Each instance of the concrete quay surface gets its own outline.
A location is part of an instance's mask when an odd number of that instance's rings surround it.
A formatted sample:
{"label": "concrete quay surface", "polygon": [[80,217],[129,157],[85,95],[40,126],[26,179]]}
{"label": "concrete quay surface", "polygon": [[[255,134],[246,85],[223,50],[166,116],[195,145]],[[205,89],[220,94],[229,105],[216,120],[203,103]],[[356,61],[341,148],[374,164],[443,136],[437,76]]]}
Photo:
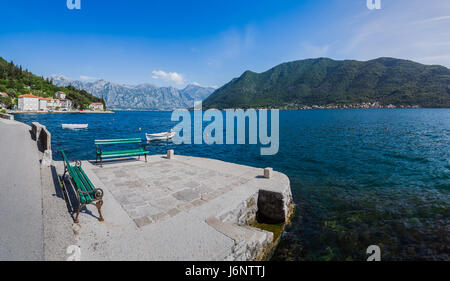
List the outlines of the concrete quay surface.
{"label": "concrete quay surface", "polygon": [[35,142],[31,139],[29,126],[12,120],[0,119],[0,260],[42,260],[44,256],[42,202],[39,152]]}
{"label": "concrete quay surface", "polygon": [[[259,215],[275,221],[287,221],[293,209],[292,197],[288,177],[281,173],[210,159],[176,155],[170,159],[161,155],[148,156],[148,162],[134,158],[105,161],[102,169],[92,161],[82,161],[82,167],[94,185],[104,191],[102,211],[105,221],[98,221],[97,207],[89,204],[80,212],[79,223],[74,223],[73,218],[78,206],[76,194],[66,177],[67,192],[61,189],[58,178],[65,170],[61,161],[40,162],[44,155],[41,141],[33,140],[31,127],[17,121],[0,119],[0,260],[65,260],[69,258],[84,260],[259,260],[267,258],[276,243],[273,233],[250,226]],[[74,247],[80,250],[79,255],[74,256]]]}
{"label": "concrete quay surface", "polygon": [[[273,233],[248,226],[254,220],[259,207],[258,196],[260,189],[278,194],[283,204],[271,204],[277,208],[281,206],[283,214],[288,217],[292,207],[292,199],[289,180],[285,174],[274,172],[270,179],[263,178],[263,169],[228,163],[217,160],[176,155],[173,159],[167,159],[164,155],[149,156],[147,163],[142,160],[132,159],[128,161],[113,161],[104,164],[102,168],[89,161],[83,161],[82,166],[88,176],[96,187],[104,190],[102,211],[105,222],[98,221],[98,214],[95,205],[89,205],[80,213],[79,224],[73,224],[76,245],[80,247],[82,260],[261,260],[273,246]],[[58,174],[63,173],[63,162],[56,162]]]}

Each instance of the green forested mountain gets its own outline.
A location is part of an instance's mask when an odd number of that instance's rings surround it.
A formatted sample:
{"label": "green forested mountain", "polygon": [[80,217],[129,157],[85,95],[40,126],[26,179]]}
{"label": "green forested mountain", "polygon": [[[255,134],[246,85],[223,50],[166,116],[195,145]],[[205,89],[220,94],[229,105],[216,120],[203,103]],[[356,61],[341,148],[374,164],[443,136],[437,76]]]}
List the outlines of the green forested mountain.
{"label": "green forested mountain", "polygon": [[299,108],[299,106],[352,105],[368,102],[378,102],[382,105],[409,106],[417,105],[421,107],[450,107],[450,70],[446,67],[435,65],[425,65],[411,61],[392,58],[380,58],[364,62],[352,60],[339,61],[326,58],[318,58],[295,61],[281,64],[263,73],[258,73],[247,71],[217,90],[202,103],[205,108],[253,108],[263,107],[272,108],[276,107]]}
{"label": "green forested mountain", "polygon": [[[72,100],[74,108],[86,109],[91,102],[102,102],[102,99],[94,96],[83,90],[78,90],[72,86],[64,87],[60,87],[53,85],[51,81],[42,77],[37,76],[26,70],[23,70],[21,66],[17,66],[11,61],[9,63],[0,56],[0,92],[6,92],[10,97],[15,98],[22,94],[31,94],[43,97],[54,97],[56,91],[62,91],[66,93],[68,99]],[[0,103],[4,103],[10,107],[13,106],[11,99],[0,97]]]}

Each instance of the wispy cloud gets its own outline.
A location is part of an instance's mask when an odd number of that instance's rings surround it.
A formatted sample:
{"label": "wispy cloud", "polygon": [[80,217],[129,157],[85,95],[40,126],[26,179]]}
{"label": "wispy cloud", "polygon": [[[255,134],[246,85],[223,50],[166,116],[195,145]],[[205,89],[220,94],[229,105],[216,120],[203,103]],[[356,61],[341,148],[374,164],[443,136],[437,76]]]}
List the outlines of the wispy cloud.
{"label": "wispy cloud", "polygon": [[[349,35],[347,39],[342,41],[340,45],[336,46],[337,52],[339,57],[353,58],[358,59],[372,59],[377,57],[386,56],[409,59],[428,64],[438,64],[450,66],[450,55],[448,47],[448,42],[450,42],[450,33],[446,24],[450,19],[450,16],[445,16],[450,10],[450,2],[440,2],[437,0],[428,0],[431,2],[426,4],[422,1],[415,0],[407,1],[402,0],[397,2],[391,2],[379,11],[374,11],[363,17],[358,18],[358,22],[354,23],[347,31]],[[422,20],[417,19],[420,13]]]}
{"label": "wispy cloud", "polygon": [[158,80],[158,79],[168,83],[174,83],[180,85],[185,83],[185,80],[183,75],[176,72],[166,72],[162,70],[156,70],[152,71],[152,78]]}
{"label": "wispy cloud", "polygon": [[84,81],[86,81],[99,80],[99,78],[95,77],[88,76],[82,75],[80,75],[80,79]]}
{"label": "wispy cloud", "polygon": [[435,22],[447,20],[450,20],[450,16],[437,16],[439,17],[435,17],[419,21],[416,23],[424,23]]}

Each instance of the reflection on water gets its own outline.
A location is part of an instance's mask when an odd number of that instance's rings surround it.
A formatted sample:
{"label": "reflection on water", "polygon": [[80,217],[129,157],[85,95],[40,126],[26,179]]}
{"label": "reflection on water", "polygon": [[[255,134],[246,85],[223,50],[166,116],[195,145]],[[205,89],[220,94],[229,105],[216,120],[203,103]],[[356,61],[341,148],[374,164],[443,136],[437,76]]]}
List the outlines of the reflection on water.
{"label": "reflection on water", "polygon": [[[373,244],[380,245],[382,260],[417,259],[433,259],[448,260],[450,255],[449,231],[450,219],[450,109],[387,109],[350,110],[280,111],[280,146],[278,154],[271,156],[260,156],[258,147],[254,145],[176,145],[169,141],[152,142],[147,146],[152,154],[165,154],[168,149],[174,149],[177,154],[207,157],[263,168],[269,166],[288,175],[297,209],[293,222],[286,230],[281,243],[274,255],[273,260],[365,260],[367,247]],[[126,111],[113,114],[18,114],[15,119],[30,124],[35,120],[47,126],[52,134],[53,150],[64,149],[71,160],[95,158],[94,139],[139,137],[145,140],[145,134],[167,131],[177,123],[170,121],[171,112],[138,112]],[[84,130],[61,130],[61,123],[89,123],[89,128]],[[59,155],[54,152],[54,157],[59,159]]]}

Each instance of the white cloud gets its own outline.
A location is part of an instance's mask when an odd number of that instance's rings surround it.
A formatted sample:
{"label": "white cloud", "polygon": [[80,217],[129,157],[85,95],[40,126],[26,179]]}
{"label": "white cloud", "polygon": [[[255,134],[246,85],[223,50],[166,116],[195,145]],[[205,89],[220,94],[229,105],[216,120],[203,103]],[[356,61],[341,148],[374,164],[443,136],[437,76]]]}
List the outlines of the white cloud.
{"label": "white cloud", "polygon": [[88,76],[82,75],[80,75],[80,79],[83,80],[99,80],[99,78],[95,77]]}
{"label": "white cloud", "polygon": [[155,70],[153,71],[152,72],[152,78],[155,79],[160,79],[164,81],[169,83],[184,84],[185,82],[183,75],[175,72],[167,72],[160,70]]}

